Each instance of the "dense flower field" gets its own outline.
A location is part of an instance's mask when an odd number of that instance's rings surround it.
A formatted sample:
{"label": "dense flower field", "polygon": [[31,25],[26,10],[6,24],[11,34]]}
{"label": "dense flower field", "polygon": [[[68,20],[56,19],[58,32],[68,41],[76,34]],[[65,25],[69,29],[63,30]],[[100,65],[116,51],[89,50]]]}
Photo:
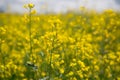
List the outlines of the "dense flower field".
{"label": "dense flower field", "polygon": [[30,10],[29,14],[20,15],[4,14],[0,14],[0,80],[120,80],[120,13],[112,11],[113,10],[108,10],[101,13],[92,12],[88,12],[84,11],[80,13],[55,14],[34,15],[35,11],[31,11],[33,5],[29,5]]}

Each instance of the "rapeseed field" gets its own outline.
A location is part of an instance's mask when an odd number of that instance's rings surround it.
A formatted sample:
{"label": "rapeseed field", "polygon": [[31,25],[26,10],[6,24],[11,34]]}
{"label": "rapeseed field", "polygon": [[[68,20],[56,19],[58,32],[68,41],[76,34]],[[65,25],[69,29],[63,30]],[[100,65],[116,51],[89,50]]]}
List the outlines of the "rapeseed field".
{"label": "rapeseed field", "polygon": [[29,4],[24,6],[28,11],[28,13],[23,14],[25,15],[5,14],[1,13],[0,16],[0,80],[120,80],[120,13],[112,10],[107,10],[100,13],[93,11],[82,10],[80,13],[74,13],[74,12],[63,14],[36,14],[36,11],[34,10],[34,6],[33,4]]}

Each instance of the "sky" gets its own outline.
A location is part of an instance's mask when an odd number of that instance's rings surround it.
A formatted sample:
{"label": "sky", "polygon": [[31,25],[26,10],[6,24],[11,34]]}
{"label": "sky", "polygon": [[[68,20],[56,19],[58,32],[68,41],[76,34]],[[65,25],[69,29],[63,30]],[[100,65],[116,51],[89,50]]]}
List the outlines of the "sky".
{"label": "sky", "polygon": [[[98,11],[102,11],[106,9],[108,9],[119,10],[120,12],[120,0],[0,0],[0,9],[7,11],[8,9],[10,12],[14,12],[23,13],[27,11],[23,8],[24,3],[25,4],[30,3],[34,3],[35,5],[35,9],[36,9],[38,13],[54,12],[56,13],[59,12],[65,13],[65,12],[74,10],[78,11],[81,6],[83,6],[87,8],[88,9],[93,9]],[[9,5],[9,9],[7,8]]]}

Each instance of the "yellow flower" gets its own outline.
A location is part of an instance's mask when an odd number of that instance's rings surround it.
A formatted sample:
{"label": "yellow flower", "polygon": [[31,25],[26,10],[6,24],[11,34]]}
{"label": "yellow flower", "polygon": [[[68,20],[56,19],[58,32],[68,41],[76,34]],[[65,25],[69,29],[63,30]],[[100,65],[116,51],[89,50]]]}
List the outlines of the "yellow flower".
{"label": "yellow flower", "polygon": [[63,64],[64,62],[64,60],[62,60],[61,59],[60,64]]}
{"label": "yellow flower", "polygon": [[19,75],[22,77],[26,76],[22,73]]}
{"label": "yellow flower", "polygon": [[28,5],[29,8],[33,8],[34,6],[34,4],[30,3]]}
{"label": "yellow flower", "polygon": [[80,11],[85,11],[86,9],[84,6],[80,6]]}
{"label": "yellow flower", "polygon": [[28,5],[26,4],[22,7],[27,8],[28,8]]}
{"label": "yellow flower", "polygon": [[27,78],[22,79],[25,80],[27,80]]}
{"label": "yellow flower", "polygon": [[55,66],[58,67],[60,66],[60,62],[56,61],[58,62],[55,62]]}
{"label": "yellow flower", "polygon": [[61,23],[62,25],[62,23],[60,19],[55,17],[51,17],[50,21],[49,19],[48,22],[49,23],[50,23],[52,27],[58,27]]}
{"label": "yellow flower", "polygon": [[80,78],[83,78],[84,77],[82,71],[80,70],[76,72],[78,73],[76,74],[78,74]]}
{"label": "yellow flower", "polygon": [[70,67],[73,67],[77,65],[76,63],[70,63]]}
{"label": "yellow flower", "polygon": [[64,69],[62,68],[59,69],[59,70],[62,75],[64,73]]}
{"label": "yellow flower", "polygon": [[74,57],[73,62],[76,62],[76,59]]}
{"label": "yellow flower", "polygon": [[99,69],[100,68],[96,65],[95,64],[94,68],[97,72]]}
{"label": "yellow flower", "polygon": [[120,77],[117,77],[117,80],[120,80]]}
{"label": "yellow flower", "polygon": [[71,77],[70,80],[77,80],[77,78],[75,77]]}
{"label": "yellow flower", "polygon": [[30,9],[34,7],[34,4],[30,3],[29,4],[25,4],[23,7],[27,9],[27,8],[31,8]]}
{"label": "yellow flower", "polygon": [[75,74],[71,71],[67,74],[70,76],[74,75]]}
{"label": "yellow flower", "polygon": [[36,14],[38,12],[36,10],[32,10],[31,13],[32,14]]}
{"label": "yellow flower", "polygon": [[81,67],[85,67],[85,66],[84,62],[83,62],[79,60],[78,63]]}
{"label": "yellow flower", "polygon": [[47,74],[44,72],[42,72],[41,75],[44,76]]}

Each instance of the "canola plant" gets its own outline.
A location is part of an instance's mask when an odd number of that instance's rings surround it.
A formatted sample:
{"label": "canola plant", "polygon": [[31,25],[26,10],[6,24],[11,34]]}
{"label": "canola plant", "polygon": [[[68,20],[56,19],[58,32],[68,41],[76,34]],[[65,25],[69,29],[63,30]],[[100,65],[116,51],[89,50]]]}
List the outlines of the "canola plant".
{"label": "canola plant", "polygon": [[101,13],[99,13],[91,11],[84,11],[80,13],[53,14],[47,14],[35,15],[36,12],[33,10],[34,6],[33,4],[30,4],[23,6],[28,9],[29,14],[20,15],[4,14],[0,13],[0,80],[120,80],[120,13],[111,10],[107,10]]}

